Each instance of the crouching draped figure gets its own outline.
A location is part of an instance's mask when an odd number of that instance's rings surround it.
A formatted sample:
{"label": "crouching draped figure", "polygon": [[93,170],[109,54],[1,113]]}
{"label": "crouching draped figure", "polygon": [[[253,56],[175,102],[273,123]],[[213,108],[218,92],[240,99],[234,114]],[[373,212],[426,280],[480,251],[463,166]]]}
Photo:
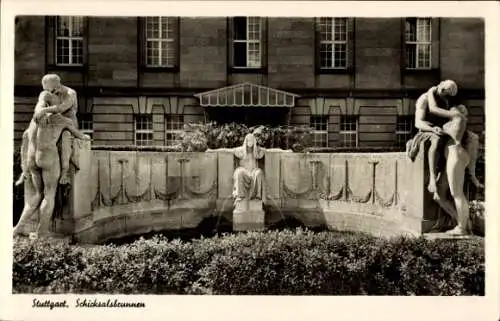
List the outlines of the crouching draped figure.
{"label": "crouching draped figure", "polygon": [[246,135],[242,146],[234,148],[224,148],[213,150],[207,150],[208,152],[219,151],[227,151],[232,152],[239,161],[239,165],[234,172],[233,177],[233,196],[235,199],[235,204],[243,200],[265,200],[264,174],[258,165],[258,161],[264,158],[266,151],[274,151],[291,152],[290,150],[274,149],[268,149],[258,146],[256,138],[254,134],[251,133]]}

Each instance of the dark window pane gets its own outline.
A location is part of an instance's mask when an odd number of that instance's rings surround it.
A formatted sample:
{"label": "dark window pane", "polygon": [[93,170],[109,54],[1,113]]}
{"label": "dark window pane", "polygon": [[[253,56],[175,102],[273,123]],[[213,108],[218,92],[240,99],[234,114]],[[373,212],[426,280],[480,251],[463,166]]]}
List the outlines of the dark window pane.
{"label": "dark window pane", "polygon": [[397,131],[402,131],[411,132],[413,129],[413,120],[414,122],[413,116],[398,116],[397,123]]}
{"label": "dark window pane", "polygon": [[346,41],[347,39],[347,19],[345,18],[335,18],[334,21],[335,25],[334,26],[334,40],[339,41]]}
{"label": "dark window pane", "polygon": [[82,63],[83,51],[83,44],[81,40],[72,40],[72,51],[73,63],[78,64]]}
{"label": "dark window pane", "polygon": [[406,41],[416,41],[416,33],[417,35],[416,28],[416,18],[408,18],[407,20],[406,18],[405,31],[406,37]]}
{"label": "dark window pane", "polygon": [[332,39],[332,27],[333,19],[331,18],[321,18],[318,20],[320,33],[321,37],[320,36],[321,41],[331,41]]}
{"label": "dark window pane", "polygon": [[422,68],[426,68],[430,67],[430,49],[431,49],[430,45],[429,45],[422,44],[417,46],[418,56],[417,67]]}
{"label": "dark window pane", "polygon": [[247,38],[247,21],[246,17],[235,17],[233,21],[234,27],[234,40],[246,40]]}
{"label": "dark window pane", "polygon": [[315,115],[317,116],[311,116],[310,119],[310,126],[319,131],[323,131],[327,130],[327,126],[328,116],[324,115],[319,116]]}
{"label": "dark window pane", "polygon": [[183,129],[183,115],[167,115],[166,118],[166,130],[178,130]]}
{"label": "dark window pane", "polygon": [[341,68],[345,68],[347,64],[347,49],[346,44],[335,44],[334,49],[335,47],[335,52],[334,56],[335,60],[334,63],[334,67]]}
{"label": "dark window pane", "polygon": [[82,37],[83,35],[83,18],[81,17],[75,16],[77,17],[72,17],[72,36],[75,37]]}
{"label": "dark window pane", "polygon": [[143,146],[148,145],[149,145],[152,143],[153,135],[152,133],[137,133],[136,136],[137,145]]}
{"label": "dark window pane", "polygon": [[408,68],[416,68],[416,44],[407,44],[406,47],[406,64]]}
{"label": "dark window pane", "polygon": [[320,49],[320,66],[323,68],[328,68],[332,67],[332,45],[330,44],[321,44]]}
{"label": "dark window pane", "polygon": [[406,133],[400,134],[398,133],[396,136],[397,142],[396,140],[396,145],[399,147],[405,147],[408,140],[412,138],[411,137],[409,134],[404,134]]}
{"label": "dark window pane", "polygon": [[167,132],[166,135],[168,141],[170,141],[178,139],[178,135],[180,134],[172,132]]}
{"label": "dark window pane", "polygon": [[244,90],[240,89],[235,92],[235,105],[242,105],[243,103],[243,91]]}
{"label": "dark window pane", "polygon": [[250,88],[249,88],[245,86],[243,89],[243,96],[244,104],[246,105],[250,105],[251,103]]}
{"label": "dark window pane", "polygon": [[247,49],[247,44],[243,42],[244,43],[235,42],[234,45],[234,66],[237,67],[246,67],[247,65],[247,54],[246,47]]}
{"label": "dark window pane", "polygon": [[356,121],[356,116],[342,116],[341,120],[340,129],[342,131],[355,131],[357,130]]}
{"label": "dark window pane", "polygon": [[69,64],[70,49],[69,46],[70,45],[69,40],[63,39],[58,39],[57,42],[57,63],[62,64]]}
{"label": "dark window pane", "polygon": [[62,37],[69,37],[70,35],[69,25],[70,21],[69,17],[58,17],[57,20],[57,36]]}
{"label": "dark window pane", "polygon": [[146,30],[147,38],[159,38],[159,31],[160,25],[159,23],[160,17],[147,17],[146,24]]}

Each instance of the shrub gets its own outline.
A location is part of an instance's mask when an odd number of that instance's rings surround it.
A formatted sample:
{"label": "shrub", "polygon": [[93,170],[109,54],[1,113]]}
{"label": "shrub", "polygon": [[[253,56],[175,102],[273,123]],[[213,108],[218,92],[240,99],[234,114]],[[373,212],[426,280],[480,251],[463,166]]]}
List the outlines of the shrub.
{"label": "shrub", "polygon": [[267,148],[274,148],[291,149],[297,152],[303,151],[311,142],[311,129],[307,127],[282,126],[276,127],[263,126],[247,127],[246,125],[234,123],[218,125],[214,122],[208,123],[193,123],[184,125],[184,130],[179,134],[181,142],[179,146],[183,151],[194,152],[200,152],[204,151],[208,148],[212,149],[225,148],[233,148],[243,145],[244,137],[249,133],[254,133],[256,137],[258,145]]}
{"label": "shrub", "polygon": [[[13,199],[13,224],[16,224],[20,217],[24,204],[24,189],[23,185],[19,186],[13,186],[13,191],[12,195]],[[19,148],[15,148],[13,158],[13,170],[12,185],[18,179],[22,171],[21,169],[21,165],[20,152]]]}
{"label": "shrub", "polygon": [[295,230],[241,233],[185,242],[177,240],[169,241],[160,235],[125,245],[72,246],[60,241],[32,241],[16,238],[14,246],[13,285],[15,292],[76,293],[232,294],[277,294],[300,295],[312,294],[347,295],[367,294],[378,295],[484,295],[484,247],[482,239],[450,240],[429,241],[422,238],[411,239],[407,238],[379,239],[364,234],[328,232],[313,233],[307,230]]}
{"label": "shrub", "polygon": [[474,200],[469,203],[470,216],[473,230],[475,234],[479,235],[484,236],[485,230],[485,203],[482,201]]}

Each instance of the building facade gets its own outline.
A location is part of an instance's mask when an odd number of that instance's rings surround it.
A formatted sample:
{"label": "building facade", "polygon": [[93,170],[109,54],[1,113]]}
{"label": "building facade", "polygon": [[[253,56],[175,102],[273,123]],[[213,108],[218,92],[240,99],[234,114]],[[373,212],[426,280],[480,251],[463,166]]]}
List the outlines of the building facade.
{"label": "building facade", "polygon": [[476,132],[484,131],[484,20],[477,18],[427,18],[229,17],[71,17],[17,16],[16,21],[15,50],[15,143],[19,144],[23,132],[27,127],[41,88],[40,80],[44,73],[58,73],[66,85],[75,89],[79,96],[79,120],[81,129],[92,136],[94,145],[170,145],[176,142],[177,134],[185,123],[211,121],[279,125],[310,125],[315,129],[314,144],[319,147],[372,147],[403,146],[412,133],[415,100],[419,95],[443,79],[454,79],[459,87],[458,99],[470,109],[469,128]]}

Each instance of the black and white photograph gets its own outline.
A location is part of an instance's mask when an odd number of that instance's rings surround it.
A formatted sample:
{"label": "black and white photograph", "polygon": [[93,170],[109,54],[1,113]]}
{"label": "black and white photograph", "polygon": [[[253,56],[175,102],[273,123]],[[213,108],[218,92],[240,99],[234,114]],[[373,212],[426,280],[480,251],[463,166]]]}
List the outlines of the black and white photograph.
{"label": "black and white photograph", "polygon": [[[10,299],[23,298],[8,314],[13,319],[59,318],[64,313],[91,313],[108,309],[136,315],[153,307],[158,311],[174,302],[185,302],[184,310],[192,308],[188,301],[211,297],[229,300],[238,296],[241,305],[255,297],[264,301],[282,298],[280,306],[295,309],[301,298],[325,300],[323,320],[336,309],[336,298],[405,297],[473,297],[483,304],[497,302],[495,306],[485,307],[476,320],[498,320],[498,220],[495,209],[495,153],[498,137],[494,122],[486,124],[486,114],[493,120],[498,93],[496,58],[488,56],[487,36],[499,38],[487,9],[450,15],[443,9],[410,11],[400,4],[400,13],[376,15],[352,1],[349,10],[335,10],[330,1],[311,2],[312,9],[303,12],[285,2],[262,1],[260,10],[243,4],[238,11],[237,1],[201,2],[197,10],[174,10],[175,4],[136,3],[137,11],[127,10],[127,1],[108,1],[100,12],[98,2],[80,3],[87,10],[61,10],[62,2],[56,1],[40,10],[20,12],[11,8],[2,17],[2,28],[9,23],[9,32],[2,31],[2,137],[4,144],[5,190],[4,239],[8,241],[5,261],[10,276],[6,291]],[[473,313],[456,315],[460,300],[440,308],[442,320],[469,320]],[[360,310],[363,305],[352,302],[341,311]],[[498,13],[499,8],[480,1],[478,5]],[[232,10],[218,10],[226,3]],[[453,1],[440,4],[452,8]]]}

